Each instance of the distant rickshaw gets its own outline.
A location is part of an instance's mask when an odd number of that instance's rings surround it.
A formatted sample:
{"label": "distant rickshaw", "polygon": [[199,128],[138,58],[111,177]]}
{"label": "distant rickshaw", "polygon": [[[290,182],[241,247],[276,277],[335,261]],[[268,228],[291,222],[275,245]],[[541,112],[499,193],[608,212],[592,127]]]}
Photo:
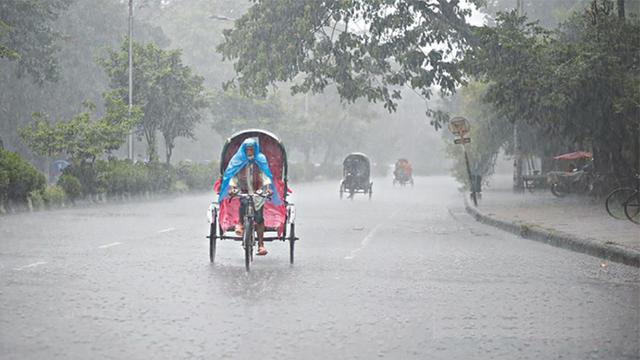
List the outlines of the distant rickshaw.
{"label": "distant rickshaw", "polygon": [[393,185],[400,184],[398,185],[405,186],[408,184],[414,185],[414,181],[412,175],[412,167],[407,159],[401,158],[395,163]]}
{"label": "distant rickshaw", "polygon": [[343,160],[343,178],[340,184],[340,198],[343,198],[344,193],[348,193],[350,198],[352,199],[356,193],[368,194],[370,199],[372,196],[372,191],[373,183],[370,178],[371,168],[371,163],[369,158],[364,153],[351,153]]}
{"label": "distant rickshaw", "polygon": [[556,167],[560,164],[565,164],[564,171],[552,171],[547,174],[547,181],[553,194],[558,197],[563,197],[570,193],[591,193],[593,189],[596,176],[593,170],[593,158],[591,152],[579,151],[570,153],[554,156],[553,159],[557,162]]}

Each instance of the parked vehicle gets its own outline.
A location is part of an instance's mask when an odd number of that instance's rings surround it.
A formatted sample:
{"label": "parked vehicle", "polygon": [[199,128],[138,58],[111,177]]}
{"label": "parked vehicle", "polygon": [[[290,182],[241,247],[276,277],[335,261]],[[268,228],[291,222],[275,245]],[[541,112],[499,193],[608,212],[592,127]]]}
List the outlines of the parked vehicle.
{"label": "parked vehicle", "polygon": [[634,179],[635,183],[635,187],[626,186],[619,187],[610,192],[605,201],[605,207],[609,215],[617,219],[622,219],[626,218],[631,221],[637,224],[640,224],[640,174],[635,174]]}
{"label": "parked vehicle", "polygon": [[[547,174],[547,179],[551,192],[558,197],[563,197],[571,193],[575,193],[582,194],[589,193],[593,190],[593,186],[595,179],[595,175],[593,169],[592,154],[588,152],[580,151],[555,156],[553,160],[560,161],[569,162],[565,171],[552,171]],[[581,166],[576,165],[577,161],[585,164]]]}

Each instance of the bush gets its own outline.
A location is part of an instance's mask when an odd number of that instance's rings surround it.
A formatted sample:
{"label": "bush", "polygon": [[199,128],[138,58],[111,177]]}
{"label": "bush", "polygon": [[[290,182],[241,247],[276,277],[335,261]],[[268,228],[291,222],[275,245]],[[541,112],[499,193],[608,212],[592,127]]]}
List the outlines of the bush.
{"label": "bush", "polygon": [[170,165],[157,163],[151,163],[147,164],[149,184],[149,190],[153,192],[170,192],[174,183],[176,180],[176,172],[174,168]]}
{"label": "bush", "polygon": [[178,179],[186,184],[190,190],[210,190],[214,182],[215,175],[217,174],[218,169],[218,165],[215,161],[208,164],[199,164],[188,162],[180,162],[177,167],[176,172]]}
{"label": "bush", "polygon": [[28,195],[28,200],[31,204],[31,208],[34,210],[39,210],[43,208],[44,206],[44,200],[41,191],[31,191]]}
{"label": "bush", "polygon": [[64,191],[62,187],[55,185],[51,186],[47,186],[42,193],[42,197],[46,206],[49,208],[61,207],[64,206],[66,196]]}
{"label": "bush", "polygon": [[100,185],[98,180],[97,171],[97,161],[95,164],[89,163],[74,163],[64,169],[63,173],[71,176],[78,180],[80,184],[80,194],[90,195],[100,192]]}
{"label": "bush", "polygon": [[82,186],[79,180],[74,176],[69,174],[63,173],[65,174],[61,175],[58,181],[58,185],[63,189],[65,194],[67,198],[73,202],[77,199],[82,195]]}
{"label": "bush", "polygon": [[44,190],[46,181],[44,175],[27,162],[14,153],[0,149],[0,201],[8,200],[22,203],[26,203],[30,193]]}
{"label": "bush", "polygon": [[134,164],[128,160],[118,160],[112,159],[108,161],[100,161],[96,163],[97,173],[97,181],[100,192],[112,195],[129,194],[141,193],[147,190],[149,186],[148,182],[148,172],[145,164]]}

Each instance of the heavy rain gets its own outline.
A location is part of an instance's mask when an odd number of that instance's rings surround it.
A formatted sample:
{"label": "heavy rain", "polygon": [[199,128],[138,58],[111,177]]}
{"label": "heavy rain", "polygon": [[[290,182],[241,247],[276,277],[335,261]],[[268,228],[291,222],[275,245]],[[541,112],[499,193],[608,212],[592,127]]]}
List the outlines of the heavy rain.
{"label": "heavy rain", "polygon": [[640,0],[0,0],[0,359],[640,359]]}

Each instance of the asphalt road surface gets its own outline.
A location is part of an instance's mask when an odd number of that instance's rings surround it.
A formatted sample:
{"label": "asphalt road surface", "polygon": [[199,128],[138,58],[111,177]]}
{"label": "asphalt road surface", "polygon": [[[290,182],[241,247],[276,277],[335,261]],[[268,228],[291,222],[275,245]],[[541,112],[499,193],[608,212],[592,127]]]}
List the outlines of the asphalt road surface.
{"label": "asphalt road surface", "polygon": [[215,266],[208,261],[206,210],[212,195],[206,194],[0,217],[0,359],[511,359],[638,359],[640,355],[640,274],[638,269],[526,240],[474,222],[462,209],[462,199],[453,180],[446,177],[417,178],[415,188],[392,188],[390,179],[375,179],[373,199],[339,200],[336,181],[294,186],[298,212],[296,265],[288,264],[288,244],[279,242],[268,244],[269,255],[255,260],[250,274],[245,274],[242,249],[238,242],[220,243]]}

